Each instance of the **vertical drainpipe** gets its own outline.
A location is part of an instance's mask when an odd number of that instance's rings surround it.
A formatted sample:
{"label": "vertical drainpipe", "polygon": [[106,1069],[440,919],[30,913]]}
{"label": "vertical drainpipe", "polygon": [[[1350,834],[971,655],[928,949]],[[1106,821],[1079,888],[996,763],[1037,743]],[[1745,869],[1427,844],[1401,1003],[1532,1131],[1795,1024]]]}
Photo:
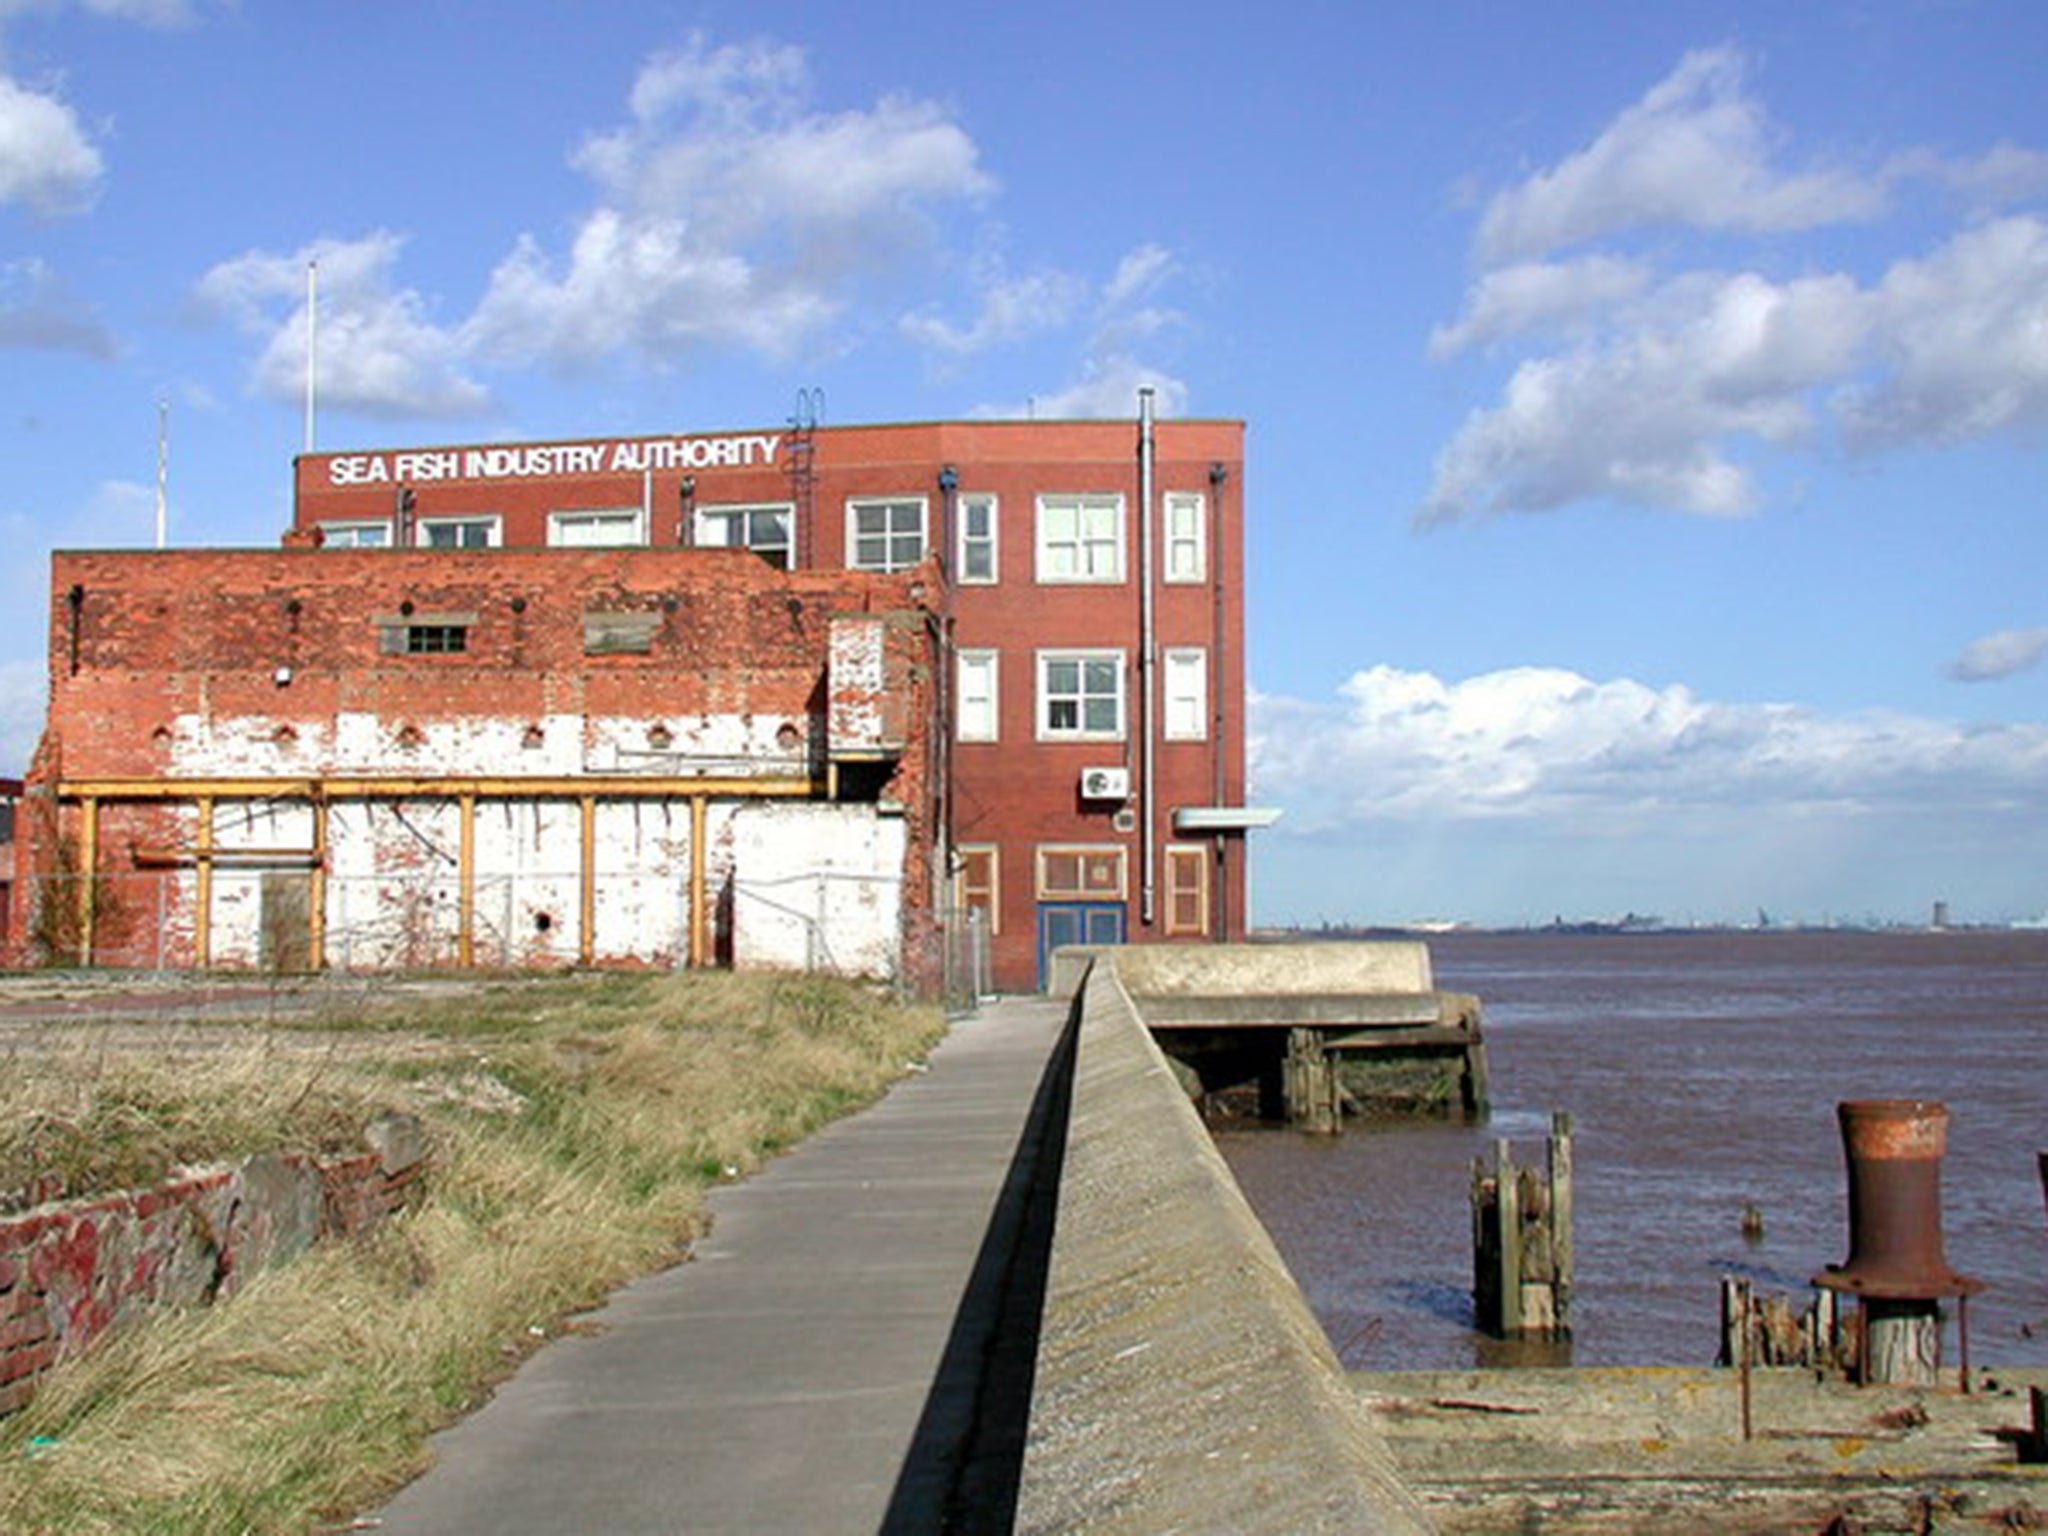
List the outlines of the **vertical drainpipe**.
{"label": "vertical drainpipe", "polygon": [[[1226,616],[1224,573],[1222,569],[1225,523],[1224,498],[1229,472],[1221,462],[1211,464],[1208,549],[1212,615],[1209,691],[1211,707],[1212,805],[1221,806],[1226,803]],[[1215,888],[1212,896],[1211,935],[1216,942],[1230,942],[1228,866],[1229,842],[1227,834],[1217,833],[1215,837]]]}
{"label": "vertical drainpipe", "polygon": [[936,630],[933,705],[938,741],[934,791],[936,854],[932,882],[933,910],[943,912],[949,908],[954,854],[954,782],[956,723],[957,638],[955,628],[954,584],[959,574],[953,567],[958,547],[958,472],[949,461],[941,466],[937,481],[941,493],[940,604]]}
{"label": "vertical drainpipe", "polygon": [[1149,386],[1139,389],[1140,442],[1139,447],[1139,656],[1141,718],[1138,741],[1141,845],[1141,923],[1150,929],[1155,919],[1157,837],[1155,823],[1156,801],[1154,734],[1156,683],[1153,596],[1153,509],[1156,448],[1154,437],[1154,390]]}

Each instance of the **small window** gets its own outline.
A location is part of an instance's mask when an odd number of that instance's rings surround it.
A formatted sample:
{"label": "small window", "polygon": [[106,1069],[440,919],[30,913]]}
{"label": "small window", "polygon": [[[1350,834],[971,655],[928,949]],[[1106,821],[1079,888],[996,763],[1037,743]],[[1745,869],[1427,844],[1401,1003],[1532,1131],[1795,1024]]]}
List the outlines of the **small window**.
{"label": "small window", "polygon": [[652,654],[654,637],[660,626],[660,615],[651,611],[610,612],[590,611],[584,614],[584,651],[588,656]]}
{"label": "small window", "polygon": [[417,540],[419,547],[438,549],[471,549],[495,547],[501,543],[501,520],[496,515],[455,518],[424,518],[418,523]]}
{"label": "small window", "polygon": [[960,500],[958,510],[959,521],[958,580],[963,584],[993,584],[998,577],[997,510],[996,498],[990,495],[965,495]]}
{"label": "small window", "polygon": [[1169,936],[1201,936],[1209,931],[1209,902],[1208,889],[1209,849],[1184,845],[1165,848],[1165,893],[1164,905],[1165,933]]}
{"label": "small window", "polygon": [[1204,500],[1200,493],[1167,493],[1164,505],[1165,535],[1165,581],[1169,583],[1197,583],[1205,578],[1205,533]]}
{"label": "small window", "polygon": [[926,503],[921,499],[853,502],[848,503],[848,565],[855,569],[882,572],[904,571],[918,564],[926,555],[925,528]]}
{"label": "small window", "polygon": [[1126,850],[1118,846],[1073,846],[1051,845],[1037,849],[1037,895],[1039,900],[1123,900],[1126,896]]}
{"label": "small window", "polygon": [[647,543],[644,515],[639,508],[562,511],[549,514],[548,539],[550,544],[558,546],[638,546]]}
{"label": "small window", "polygon": [[404,630],[404,649],[407,654],[417,655],[466,653],[468,626],[456,624],[408,624]]}
{"label": "small window", "polygon": [[355,548],[388,547],[391,542],[391,526],[388,521],[350,523],[324,523],[319,525],[323,548]]}
{"label": "small window", "polygon": [[410,655],[414,656],[463,654],[468,651],[468,635],[477,618],[476,613],[402,613],[376,616],[373,620],[378,632],[380,652],[385,655]]}
{"label": "small window", "polygon": [[1125,732],[1124,656],[1120,650],[1039,652],[1038,733],[1040,739],[1121,740]]}
{"label": "small window", "polygon": [[790,569],[793,563],[793,508],[787,505],[702,507],[695,512],[694,541],[699,547],[745,547],[777,569]]}
{"label": "small window", "polygon": [[1163,734],[1166,740],[1198,741],[1206,739],[1208,703],[1206,671],[1206,651],[1200,648],[1167,649],[1164,655],[1164,707]]}
{"label": "small window", "polygon": [[1118,583],[1124,579],[1124,508],[1119,495],[1065,495],[1040,497],[1037,509],[1036,579],[1044,583]]}
{"label": "small window", "polygon": [[1000,933],[999,870],[999,850],[993,845],[962,845],[958,850],[959,865],[956,879],[955,902],[961,909],[982,910],[986,914],[990,933]]}
{"label": "small window", "polygon": [[958,654],[958,693],[956,707],[956,739],[962,742],[993,742],[999,739],[999,702],[998,653],[993,650],[961,650]]}

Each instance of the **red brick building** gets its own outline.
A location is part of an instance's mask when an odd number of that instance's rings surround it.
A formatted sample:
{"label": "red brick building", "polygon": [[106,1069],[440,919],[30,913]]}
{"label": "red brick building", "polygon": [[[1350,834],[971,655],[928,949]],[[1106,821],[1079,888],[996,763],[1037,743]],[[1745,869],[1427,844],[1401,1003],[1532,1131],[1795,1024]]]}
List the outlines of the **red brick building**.
{"label": "red brick building", "polygon": [[[531,774],[511,739],[575,740],[583,755],[553,777],[596,776],[559,800],[578,805],[639,765],[624,738],[659,728],[670,736],[675,780],[723,752],[749,776],[776,754],[765,720],[792,726],[816,771],[802,795],[836,806],[851,792],[895,816],[905,839],[900,916],[910,955],[952,910],[976,912],[991,932],[997,986],[1035,986],[1048,948],[1063,942],[1241,938],[1245,922],[1244,831],[1269,818],[1244,804],[1242,424],[1150,419],[1149,402],[1137,421],[1003,421],[824,427],[315,454],[297,460],[294,519],[283,553],[61,558],[53,601],[51,731],[32,779],[82,816],[81,785],[177,772],[204,788],[234,731],[314,730],[337,777],[461,783],[482,753],[489,783],[437,796],[449,845],[474,844],[438,928],[443,950],[465,931],[472,961],[499,856],[479,853],[483,812]],[[857,770],[826,723],[842,692],[813,613],[886,613],[890,751]],[[146,606],[205,603],[176,591],[226,582],[247,590],[248,616],[206,613],[219,655],[169,668],[99,666],[101,638],[123,629],[139,657],[143,632],[196,621]],[[536,957],[615,958],[588,895],[502,915]],[[751,870],[712,851],[702,879],[738,881],[724,925],[700,915],[689,958],[747,938]],[[171,738],[128,759],[109,744],[79,745],[137,707],[116,692],[140,686]],[[137,849],[193,847],[146,830],[161,803],[97,795],[97,870],[108,867],[110,818],[134,817]],[[777,673],[776,602],[803,606],[801,656]],[[415,719],[414,763],[348,737],[341,720],[386,737]],[[595,622],[621,646],[652,645],[636,654],[598,655],[586,643]],[[549,845],[563,834],[524,823],[503,835]],[[459,641],[472,648],[448,656],[390,651]],[[807,919],[815,942],[834,942],[823,907]],[[255,779],[293,780],[275,750]],[[207,670],[251,657],[230,688]],[[677,803],[727,803],[674,784]],[[331,820],[322,877],[338,877]],[[771,884],[755,883],[761,913],[776,909]],[[210,813],[241,800],[216,784]],[[309,897],[335,923],[333,890]],[[600,737],[627,755],[601,761]]]}

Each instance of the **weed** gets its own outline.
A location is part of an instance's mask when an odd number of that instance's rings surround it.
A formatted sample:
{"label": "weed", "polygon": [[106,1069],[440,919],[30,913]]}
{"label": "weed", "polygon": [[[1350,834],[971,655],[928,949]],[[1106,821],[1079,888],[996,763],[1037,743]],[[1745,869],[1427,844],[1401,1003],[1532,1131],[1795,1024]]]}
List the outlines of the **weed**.
{"label": "weed", "polygon": [[[471,997],[411,1005],[404,1033],[373,1013],[322,1021],[323,1035],[349,1037],[350,1049],[225,1051],[195,1072],[191,1060],[99,1059],[78,1051],[25,1055],[0,1090],[0,1189],[53,1146],[77,1147],[72,1193],[169,1159],[197,1161],[350,1134],[378,1107],[409,1107],[425,1120],[435,1153],[424,1205],[370,1239],[315,1250],[290,1268],[259,1276],[228,1302],[121,1332],[53,1374],[28,1409],[0,1423],[0,1531],[311,1531],[373,1505],[422,1466],[426,1435],[476,1402],[560,1319],[593,1306],[623,1281],[672,1261],[703,1224],[703,1189],[880,1092],[942,1029],[934,1011],[897,1009],[868,989],[824,980],[708,973],[688,976],[585,976],[485,985]],[[56,1443],[54,1454],[25,1456],[37,1436]],[[83,1151],[98,1136],[128,1150]]]}

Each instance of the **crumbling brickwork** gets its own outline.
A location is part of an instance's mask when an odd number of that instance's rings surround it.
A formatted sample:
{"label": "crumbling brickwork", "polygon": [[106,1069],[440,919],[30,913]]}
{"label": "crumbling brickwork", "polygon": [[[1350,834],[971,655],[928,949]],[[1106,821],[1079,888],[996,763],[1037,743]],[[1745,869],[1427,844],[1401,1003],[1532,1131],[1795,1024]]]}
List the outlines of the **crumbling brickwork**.
{"label": "crumbling brickwork", "polygon": [[256,1156],[236,1165],[189,1172],[153,1188],[76,1201],[47,1203],[0,1220],[0,1416],[27,1403],[44,1372],[61,1359],[73,1356],[109,1330],[160,1307],[199,1305],[232,1293],[254,1273],[295,1257],[313,1242],[365,1233],[412,1203],[427,1163],[418,1123],[409,1116],[388,1116],[369,1127],[370,1150],[347,1157]]}
{"label": "crumbling brickwork", "polygon": [[[15,950],[116,965],[688,963],[721,951],[779,963],[746,940],[750,880],[862,879],[879,892],[866,931],[836,944],[865,970],[894,975],[903,932],[927,919],[932,887],[930,573],[779,572],[743,550],[593,549],[422,551],[289,548],[274,551],[63,553],[55,559],[51,616],[52,710],[28,786],[22,853],[38,911]],[[834,739],[834,719],[879,702],[895,732]],[[774,805],[794,799],[834,807],[777,837]],[[758,822],[747,869],[731,863],[731,822],[745,811]],[[875,664],[835,676],[832,660],[858,635]],[[703,909],[724,889],[738,890],[719,932]]]}

